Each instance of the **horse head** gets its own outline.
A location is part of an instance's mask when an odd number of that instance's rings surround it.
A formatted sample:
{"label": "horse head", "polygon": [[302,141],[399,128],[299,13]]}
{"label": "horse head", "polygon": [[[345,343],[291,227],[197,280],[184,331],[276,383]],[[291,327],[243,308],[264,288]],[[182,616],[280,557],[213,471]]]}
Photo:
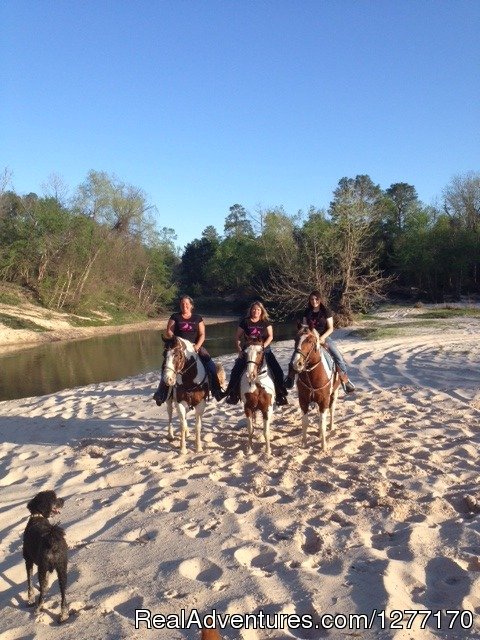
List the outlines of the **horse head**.
{"label": "horse head", "polygon": [[164,365],[163,378],[167,386],[174,386],[177,381],[177,375],[184,369],[187,360],[186,353],[186,347],[183,340],[175,336],[173,338],[167,339],[164,338],[165,348],[165,361]]}
{"label": "horse head", "polygon": [[315,354],[319,354],[320,346],[320,338],[318,332],[313,328],[306,325],[302,325],[296,337],[294,353],[292,357],[292,366],[297,373],[301,373],[307,365],[315,356]]}
{"label": "horse head", "polygon": [[264,357],[264,350],[262,341],[256,340],[249,340],[244,350],[247,364],[246,373],[247,379],[249,383],[253,382],[257,376],[262,364]]}

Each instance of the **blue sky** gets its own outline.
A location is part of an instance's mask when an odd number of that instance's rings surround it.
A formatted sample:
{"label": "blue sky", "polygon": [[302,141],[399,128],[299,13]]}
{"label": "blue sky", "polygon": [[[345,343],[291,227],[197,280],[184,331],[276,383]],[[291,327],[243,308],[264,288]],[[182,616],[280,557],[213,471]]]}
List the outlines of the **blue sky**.
{"label": "blue sky", "polygon": [[179,247],[199,236],[206,225],[214,225],[221,234],[230,205],[241,203],[248,211],[282,205],[291,215],[312,205],[327,208],[339,179],[366,173],[384,189],[396,181],[414,184],[422,201],[430,205],[455,174],[480,170],[480,2],[476,0],[426,1],[196,0],[141,1],[111,0],[4,0],[0,5],[0,171],[8,167],[13,174],[11,186],[19,193],[39,192],[51,173],[61,176],[72,192],[92,169],[104,171],[144,190],[158,210],[157,225],[175,228]]}

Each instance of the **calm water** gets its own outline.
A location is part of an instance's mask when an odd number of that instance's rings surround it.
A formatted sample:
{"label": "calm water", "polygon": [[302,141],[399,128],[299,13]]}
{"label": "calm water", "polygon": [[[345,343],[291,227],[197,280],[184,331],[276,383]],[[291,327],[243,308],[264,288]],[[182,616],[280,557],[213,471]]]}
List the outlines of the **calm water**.
{"label": "calm water", "polygon": [[[163,348],[159,331],[141,331],[133,333],[122,334],[77,341],[49,343],[0,356],[0,400],[4,400],[49,394],[63,389],[123,378],[153,371],[158,371],[161,365]],[[234,352],[234,338],[237,322],[207,325],[207,338],[205,346],[213,357]],[[274,325],[275,340],[293,339],[294,325]]]}

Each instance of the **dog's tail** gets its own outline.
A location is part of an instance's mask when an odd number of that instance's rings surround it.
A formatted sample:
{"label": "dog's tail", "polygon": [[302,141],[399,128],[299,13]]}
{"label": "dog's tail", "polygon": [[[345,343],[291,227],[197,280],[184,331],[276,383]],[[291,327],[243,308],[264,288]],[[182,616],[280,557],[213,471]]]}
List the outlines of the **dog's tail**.
{"label": "dog's tail", "polygon": [[60,547],[63,547],[65,544],[65,530],[58,525],[52,525],[49,531],[42,537],[42,541],[45,548],[54,552]]}

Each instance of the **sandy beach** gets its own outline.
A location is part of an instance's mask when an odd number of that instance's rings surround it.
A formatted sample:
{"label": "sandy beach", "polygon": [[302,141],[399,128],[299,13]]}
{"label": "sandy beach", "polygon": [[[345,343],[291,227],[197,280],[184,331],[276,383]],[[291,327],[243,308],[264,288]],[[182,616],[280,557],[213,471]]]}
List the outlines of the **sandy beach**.
{"label": "sandy beach", "polygon": [[[0,505],[2,516],[0,547],[0,630],[3,640],[105,638],[192,640],[200,638],[198,629],[148,629],[145,622],[135,629],[135,610],[148,610],[160,617],[192,612],[230,614],[304,615],[320,628],[298,629],[293,616],[279,629],[226,628],[221,637],[246,640],[331,639],[459,640],[480,638],[480,496],[479,473],[480,415],[480,320],[470,317],[438,331],[430,329],[374,342],[337,335],[358,391],[348,397],[340,393],[335,430],[328,435],[330,450],[322,453],[313,416],[306,449],[301,448],[301,424],[296,391],[290,392],[290,406],[276,408],[272,428],[272,458],[264,458],[259,419],[254,453],[246,457],[246,423],[242,407],[209,401],[203,425],[204,453],[195,454],[191,436],[186,457],[178,455],[178,437],[172,444],[166,439],[167,413],[150,401],[159,373],[61,391],[49,396],[0,402]],[[67,501],[58,521],[66,530],[69,547],[69,621],[58,626],[59,594],[56,579],[50,589],[44,611],[37,614],[26,606],[26,578],[22,552],[22,534],[29,516],[25,505],[39,490],[54,489]],[[292,343],[274,343],[275,352],[285,371],[292,351]],[[234,356],[218,358],[229,373]]]}

